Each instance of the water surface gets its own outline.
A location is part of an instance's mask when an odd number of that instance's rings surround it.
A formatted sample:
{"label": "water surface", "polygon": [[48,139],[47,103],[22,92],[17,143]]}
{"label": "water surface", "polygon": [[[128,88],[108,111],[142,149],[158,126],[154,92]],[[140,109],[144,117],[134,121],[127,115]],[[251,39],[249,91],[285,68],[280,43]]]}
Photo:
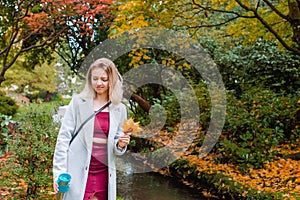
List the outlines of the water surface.
{"label": "water surface", "polygon": [[193,190],[184,185],[181,184],[175,179],[169,177],[165,177],[161,175],[149,172],[147,173],[139,173],[129,174],[123,173],[118,175],[118,189],[117,194],[125,198],[125,200],[192,200],[207,199],[200,195],[200,191]]}

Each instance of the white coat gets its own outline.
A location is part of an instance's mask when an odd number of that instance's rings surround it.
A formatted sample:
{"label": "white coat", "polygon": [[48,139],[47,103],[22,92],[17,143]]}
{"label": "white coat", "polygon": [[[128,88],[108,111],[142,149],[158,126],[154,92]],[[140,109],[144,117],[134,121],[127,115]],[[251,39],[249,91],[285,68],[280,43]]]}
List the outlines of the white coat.
{"label": "white coat", "polygon": [[[93,107],[93,98],[88,99],[76,96],[72,99],[62,120],[62,122],[57,139],[53,162],[53,175],[55,182],[61,173],[68,173],[72,176],[68,192],[64,196],[63,200],[82,200],[84,196],[88,174],[93,141],[94,119],[89,120],[79,133],[70,146],[69,145],[72,135],[85,120],[94,112]],[[110,122],[108,140],[107,144],[108,162],[108,200],[116,200],[116,178],[115,155],[121,155],[125,153],[126,148],[121,150],[117,148],[117,142],[119,137],[123,134],[122,125],[127,116],[126,107],[122,104],[115,105],[111,104],[109,107],[109,112]]]}

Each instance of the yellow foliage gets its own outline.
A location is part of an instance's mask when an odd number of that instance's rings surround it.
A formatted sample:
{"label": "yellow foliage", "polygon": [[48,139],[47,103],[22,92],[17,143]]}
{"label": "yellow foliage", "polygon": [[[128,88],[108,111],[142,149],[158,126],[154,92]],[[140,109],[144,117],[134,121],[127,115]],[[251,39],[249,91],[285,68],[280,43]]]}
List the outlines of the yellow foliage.
{"label": "yellow foliage", "polygon": [[183,66],[183,67],[190,68],[190,65],[188,63],[184,63]]}
{"label": "yellow foliage", "polygon": [[232,0],[231,1],[227,2],[229,1],[225,1],[228,3],[226,7],[225,8],[226,11],[228,11],[234,8],[238,5],[236,2],[237,1]]}
{"label": "yellow foliage", "polygon": [[[234,37],[237,38],[242,35],[245,37],[244,42],[245,45],[254,43],[258,38],[262,37],[267,40],[276,40],[275,36],[268,30],[264,26],[259,20],[251,18],[240,18],[229,25],[228,29],[228,33]],[[290,25],[287,21],[283,19],[277,14],[268,7],[260,7],[257,11],[259,15],[263,18],[263,20],[271,26],[273,30],[277,32],[281,37],[285,39],[285,41],[288,45],[292,45],[292,37],[290,37],[292,34],[292,29]],[[277,10],[279,10],[283,15],[287,15],[289,10],[287,2],[284,0],[279,3],[275,6]],[[254,8],[254,2],[250,3],[246,1],[242,3],[250,8]],[[240,5],[236,5],[231,7],[229,3],[226,8],[227,9],[232,10]],[[249,12],[242,14],[249,16],[254,16],[254,12]]]}
{"label": "yellow foliage", "polygon": [[149,7],[149,3],[144,3],[146,2],[135,0],[137,1],[129,1],[116,5],[117,9],[116,8],[117,12],[115,14],[116,17],[110,27],[109,33],[109,37],[112,38],[118,37],[118,36],[127,31],[130,31],[138,28],[149,27],[150,25],[148,21],[151,19],[151,13],[148,8]]}
{"label": "yellow foliage", "polygon": [[[214,158],[212,155],[205,158],[201,159],[194,155],[189,155],[187,157],[191,164],[195,164],[199,173],[204,172],[209,173],[213,171],[217,171],[221,172],[225,175],[232,178],[233,180],[253,189],[261,191],[272,192],[289,192],[300,193],[299,180],[300,171],[298,167],[300,163],[297,161],[289,159],[283,159],[279,158],[273,162],[268,162],[263,169],[250,169],[249,175],[241,175],[239,171],[235,165],[229,164],[217,164],[213,162]],[[246,196],[248,192],[244,191],[242,196]]]}
{"label": "yellow foliage", "polygon": [[[134,29],[153,26],[156,27],[170,28],[174,27],[188,27],[185,31],[190,34],[200,36],[207,34],[218,37],[223,41],[224,39],[224,35],[228,36],[228,34],[234,38],[244,37],[244,44],[250,44],[262,37],[268,40],[275,40],[276,38],[263,26],[261,22],[253,18],[240,18],[231,22],[228,26],[223,26],[218,30],[206,29],[208,30],[196,28],[199,26],[204,25],[215,24],[215,21],[208,21],[214,19],[213,14],[207,11],[208,14],[199,8],[199,5],[213,9],[237,12],[241,15],[246,16],[254,16],[253,11],[247,11],[241,7],[235,0],[217,0],[203,1],[197,0],[192,3],[185,1],[176,1],[172,0],[160,1],[143,1],[135,0],[133,1],[125,0],[116,5],[118,9],[115,14],[116,17],[110,28],[110,32],[109,37],[116,37],[125,32]],[[267,6],[260,5],[257,10],[258,14],[283,38],[288,45],[292,45],[292,28],[288,22],[273,11]],[[284,15],[288,15],[289,10],[287,0],[282,0],[275,4],[276,9]],[[241,3],[251,9],[255,9],[258,1],[241,0]]]}
{"label": "yellow foliage", "polygon": [[[217,0],[203,1],[197,0],[192,2],[171,0],[161,1],[153,1],[125,0],[115,5],[117,7],[114,22],[110,25],[109,37],[116,37],[127,31],[134,34],[134,30],[146,27],[159,27],[172,29],[174,26],[179,29],[183,27],[186,32],[196,38],[200,36],[207,35],[218,39],[225,44],[229,40],[231,42],[237,38],[243,37],[244,45],[253,44],[258,38],[262,38],[269,40],[277,40],[262,24],[259,20],[252,18],[239,18],[231,22],[226,26],[221,26],[218,30],[212,29],[202,29],[196,28],[202,25],[216,24],[219,21],[208,21],[215,18],[213,13],[204,14],[197,4],[214,9],[237,12],[241,15],[250,17],[254,15],[252,11],[247,11],[241,7],[235,0]],[[267,6],[260,6],[257,10],[258,14],[284,39],[288,45],[292,45],[292,30],[290,24],[273,11]],[[144,51],[140,54],[131,53],[132,59],[129,66],[137,67],[142,63],[147,63],[147,60],[152,59]],[[177,69],[190,68],[190,66],[182,63],[173,63],[163,57],[160,62],[164,65]],[[285,15],[288,15],[288,8],[287,0],[279,1],[274,7]],[[255,8],[257,1],[241,0],[241,3],[250,8]],[[135,48],[140,48],[139,44],[144,44],[146,41],[142,38],[138,38]],[[189,43],[183,40],[181,45],[177,45],[180,49]],[[171,48],[180,41],[177,37],[175,42],[170,42]]]}
{"label": "yellow foliage", "polygon": [[133,135],[139,133],[137,132],[141,132],[142,130],[142,128],[140,128],[139,122],[134,122],[133,118],[128,118],[130,119],[125,119],[122,126],[124,132],[128,132],[131,128],[132,129],[132,133]]}
{"label": "yellow foliage", "polygon": [[147,59],[146,60],[150,59],[150,57],[146,55],[143,55],[143,59]]}

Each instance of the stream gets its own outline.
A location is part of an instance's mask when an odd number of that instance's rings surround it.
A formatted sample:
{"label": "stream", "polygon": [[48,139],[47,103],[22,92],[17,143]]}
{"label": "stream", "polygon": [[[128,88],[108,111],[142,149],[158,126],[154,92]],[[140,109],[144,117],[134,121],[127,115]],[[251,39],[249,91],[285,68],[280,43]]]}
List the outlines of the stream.
{"label": "stream", "polygon": [[117,195],[124,197],[125,200],[198,200],[213,199],[211,198],[204,197],[198,190],[192,189],[185,185],[184,185],[174,178],[161,175],[150,171],[141,173],[134,172],[134,168],[131,163],[127,160],[120,165],[117,172]]}
{"label": "stream", "polygon": [[125,198],[125,200],[194,200],[205,199],[200,193],[199,191],[193,190],[179,183],[174,179],[150,172],[146,173],[142,173],[128,174],[123,173],[118,175],[117,188],[118,195],[119,195]]}

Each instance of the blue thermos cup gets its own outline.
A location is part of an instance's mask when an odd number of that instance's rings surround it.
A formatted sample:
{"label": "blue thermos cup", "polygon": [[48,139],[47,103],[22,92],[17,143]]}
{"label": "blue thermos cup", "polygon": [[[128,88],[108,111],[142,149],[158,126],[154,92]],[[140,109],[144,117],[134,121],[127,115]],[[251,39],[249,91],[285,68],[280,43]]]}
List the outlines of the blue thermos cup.
{"label": "blue thermos cup", "polygon": [[66,193],[68,191],[70,184],[69,184],[71,179],[71,175],[67,173],[62,173],[64,174],[60,174],[57,181],[58,185],[59,192],[62,193]]}

